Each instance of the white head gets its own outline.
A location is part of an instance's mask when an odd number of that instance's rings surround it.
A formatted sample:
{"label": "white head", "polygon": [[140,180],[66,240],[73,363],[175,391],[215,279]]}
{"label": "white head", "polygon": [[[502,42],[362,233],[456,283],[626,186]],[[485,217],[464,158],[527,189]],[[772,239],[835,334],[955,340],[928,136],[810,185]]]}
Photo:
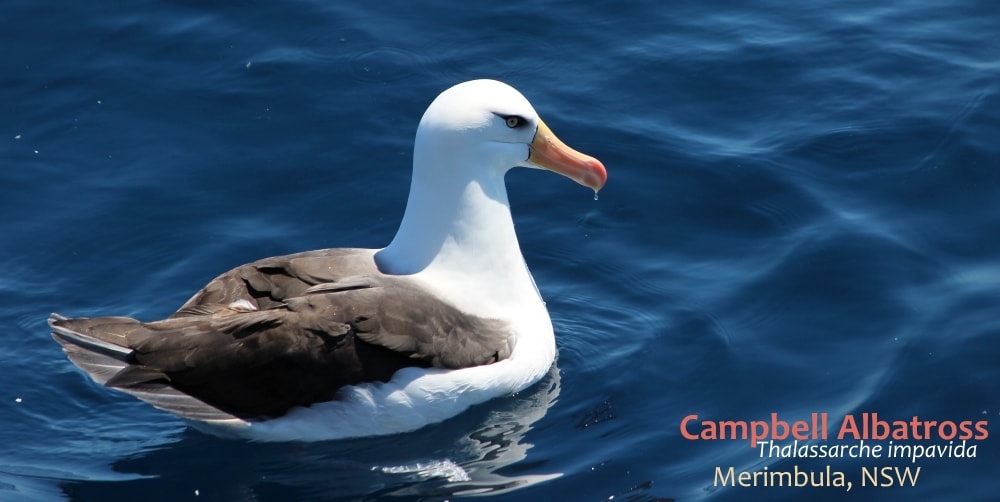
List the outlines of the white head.
{"label": "white head", "polygon": [[596,191],[604,186],[607,176],[604,166],[594,158],[571,149],[556,138],[524,97],[510,86],[493,80],[476,80],[459,84],[444,91],[431,103],[420,122],[415,141],[410,193],[403,219],[394,239],[376,258],[381,270],[397,274],[412,274],[436,264],[438,269],[483,271],[484,267],[505,270],[524,267],[510,213],[504,178],[506,171],[516,166],[546,169],[562,174]]}
{"label": "white head", "polygon": [[512,167],[519,166],[547,169],[564,175],[596,191],[603,187],[607,177],[605,167],[595,159],[571,149],[556,138],[540,119],[532,106],[520,92],[508,85],[494,80],[483,79],[461,83],[442,92],[429,106],[419,123],[414,150],[414,176],[418,176],[417,169],[475,169],[477,173],[418,173],[422,175],[481,177],[483,169],[502,180],[504,173]]}

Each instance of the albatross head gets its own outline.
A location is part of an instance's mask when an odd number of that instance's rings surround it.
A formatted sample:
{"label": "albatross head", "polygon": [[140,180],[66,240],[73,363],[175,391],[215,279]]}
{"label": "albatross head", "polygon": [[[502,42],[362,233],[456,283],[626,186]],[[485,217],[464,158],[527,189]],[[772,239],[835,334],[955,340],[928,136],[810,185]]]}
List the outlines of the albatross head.
{"label": "albatross head", "polygon": [[523,260],[514,230],[504,179],[505,173],[513,167],[520,166],[552,170],[596,191],[603,187],[607,178],[605,167],[598,160],[571,149],[556,138],[524,97],[510,86],[493,80],[475,80],[459,84],[444,91],[433,101],[421,119],[415,139],[412,178],[407,205],[399,228],[391,243],[377,254],[376,261],[382,272],[395,274],[434,273],[438,284],[444,283],[443,275],[466,290],[482,283],[495,297],[520,295],[523,290],[535,292]]}
{"label": "albatross head", "polygon": [[[501,181],[506,170],[518,166],[546,169],[566,176],[596,192],[604,186],[608,175],[603,164],[594,158],[570,148],[557,138],[541,119],[524,96],[511,86],[497,81],[484,79],[465,82],[445,90],[431,104],[423,116],[418,128],[414,153],[414,169],[473,169],[498,174]],[[435,176],[453,176],[461,174],[453,173],[434,173]],[[482,173],[463,173],[476,178]]]}

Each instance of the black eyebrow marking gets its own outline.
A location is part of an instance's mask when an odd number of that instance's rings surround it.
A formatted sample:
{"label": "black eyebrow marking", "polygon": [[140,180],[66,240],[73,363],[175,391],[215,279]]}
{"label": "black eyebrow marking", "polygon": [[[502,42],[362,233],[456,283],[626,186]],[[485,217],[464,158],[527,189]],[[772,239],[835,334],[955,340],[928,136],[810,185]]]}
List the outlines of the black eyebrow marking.
{"label": "black eyebrow marking", "polygon": [[[509,127],[520,129],[529,125],[530,121],[524,117],[516,114],[502,114],[497,112],[493,112],[494,115],[501,118],[506,122]],[[512,119],[517,121],[516,125],[512,126],[509,124]]]}

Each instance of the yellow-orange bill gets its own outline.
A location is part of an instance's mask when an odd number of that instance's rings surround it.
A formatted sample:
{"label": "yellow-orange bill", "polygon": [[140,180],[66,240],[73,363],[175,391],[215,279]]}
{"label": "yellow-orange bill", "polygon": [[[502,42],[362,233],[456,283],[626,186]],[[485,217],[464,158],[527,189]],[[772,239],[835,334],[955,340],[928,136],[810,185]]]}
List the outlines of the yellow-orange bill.
{"label": "yellow-orange bill", "polygon": [[603,164],[595,158],[572,149],[556,137],[544,122],[539,119],[536,134],[529,148],[529,161],[533,164],[568,177],[580,184],[592,188],[596,193],[604,186],[607,180],[607,173]]}

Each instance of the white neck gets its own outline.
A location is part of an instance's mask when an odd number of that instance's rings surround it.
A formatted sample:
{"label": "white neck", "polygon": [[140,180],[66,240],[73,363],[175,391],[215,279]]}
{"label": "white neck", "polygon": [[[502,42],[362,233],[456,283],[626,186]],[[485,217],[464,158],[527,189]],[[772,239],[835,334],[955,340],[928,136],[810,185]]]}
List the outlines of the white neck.
{"label": "white neck", "polygon": [[[448,300],[485,314],[487,310],[523,305],[527,302],[541,304],[540,298],[520,251],[511,216],[502,172],[485,170],[477,176],[453,176],[458,170],[451,170],[452,176],[429,177],[415,168],[405,214],[396,235],[389,246],[377,253],[376,260],[380,269],[385,273],[433,278],[433,283],[461,293],[459,298],[452,297]],[[433,179],[433,186],[426,186],[429,179]]]}

